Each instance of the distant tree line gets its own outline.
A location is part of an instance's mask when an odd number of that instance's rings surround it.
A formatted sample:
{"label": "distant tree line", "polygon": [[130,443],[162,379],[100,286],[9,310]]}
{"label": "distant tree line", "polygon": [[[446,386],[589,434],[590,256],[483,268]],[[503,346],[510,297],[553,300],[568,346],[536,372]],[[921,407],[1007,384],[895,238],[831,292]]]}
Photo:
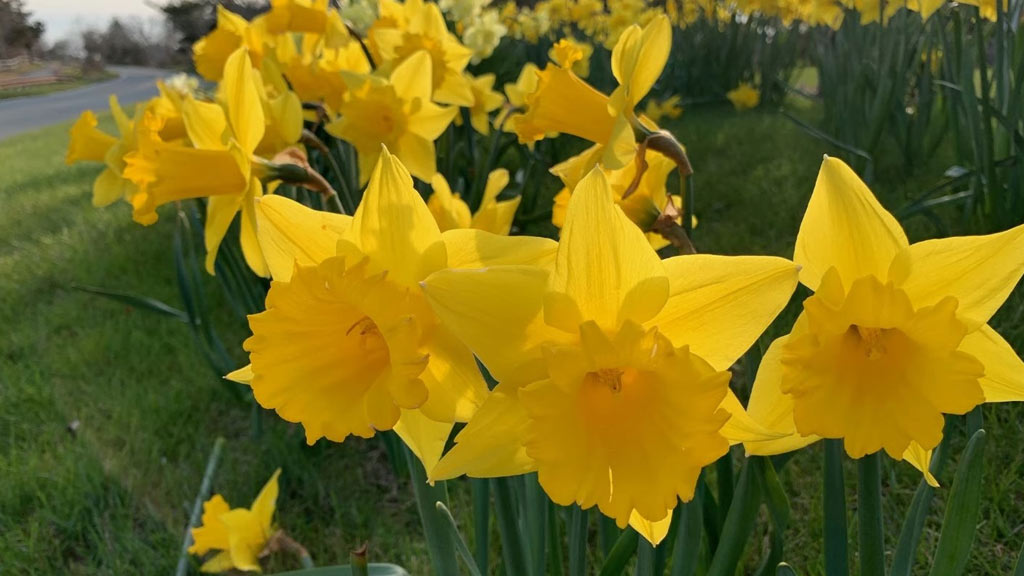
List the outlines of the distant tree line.
{"label": "distant tree line", "polygon": [[6,59],[34,53],[41,41],[45,28],[41,22],[33,21],[29,12],[25,9],[23,0],[0,0],[0,59]]}

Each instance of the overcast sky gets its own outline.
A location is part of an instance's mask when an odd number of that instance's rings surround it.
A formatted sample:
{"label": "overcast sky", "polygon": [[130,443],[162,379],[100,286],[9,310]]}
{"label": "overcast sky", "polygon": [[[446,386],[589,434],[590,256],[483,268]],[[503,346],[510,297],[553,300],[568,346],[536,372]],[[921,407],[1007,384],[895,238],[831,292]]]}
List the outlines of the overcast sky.
{"label": "overcast sky", "polygon": [[112,16],[149,19],[158,17],[158,12],[141,0],[25,0],[25,4],[35,18],[46,24],[46,40],[51,42],[63,38],[72,32],[93,26],[98,27],[105,26]]}

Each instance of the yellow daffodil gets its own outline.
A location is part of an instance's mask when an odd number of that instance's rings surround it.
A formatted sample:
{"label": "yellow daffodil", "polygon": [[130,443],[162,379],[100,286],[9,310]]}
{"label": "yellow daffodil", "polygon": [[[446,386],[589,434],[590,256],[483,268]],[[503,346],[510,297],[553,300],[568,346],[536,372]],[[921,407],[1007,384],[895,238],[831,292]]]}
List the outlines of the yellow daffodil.
{"label": "yellow daffodil", "polygon": [[371,65],[358,41],[353,39],[343,25],[332,40],[320,35],[304,34],[297,46],[295,42],[280,42],[276,44],[273,61],[265,61],[261,69],[266,77],[270,68],[278,68],[289,82],[284,88],[292,89],[302,101],[324,103],[336,111],[342,104],[347,91],[343,73],[367,74],[371,72]]}
{"label": "yellow daffodil", "polygon": [[219,573],[234,570],[260,572],[259,557],[274,533],[273,519],[279,490],[278,481],[280,473],[279,468],[260,491],[250,508],[239,508],[231,509],[228,503],[220,494],[216,494],[204,503],[201,526],[192,529],[193,543],[188,550],[190,554],[202,555],[212,551],[218,552],[202,564],[201,571],[207,573]]}
{"label": "yellow daffodil", "polygon": [[855,459],[884,449],[893,459],[905,459],[926,471],[928,454],[941,440],[945,414],[964,414],[983,402],[1024,401],[1024,365],[1011,348],[986,322],[1003,303],[1024,272],[1024,226],[988,236],[950,238],[909,244],[903,230],[848,166],[836,159],[826,157],[797,238],[794,259],[802,268],[799,280],[816,293],[804,302],[804,310],[790,334],[776,340],[763,358],[749,405],[750,415],[767,427],[788,435],[780,440],[747,445],[752,454],[772,454],[793,450],[822,438],[843,438],[847,453]]}
{"label": "yellow daffodil", "polygon": [[[676,167],[675,162],[660,153],[645,151],[645,161],[648,166],[638,182],[634,183],[638,169],[636,163],[630,163],[621,169],[605,172],[616,203],[637,226],[646,233],[651,245],[657,250],[670,244],[662,235],[650,231],[658,218],[668,209],[670,198],[676,211],[682,212],[682,198],[678,195],[669,195],[666,186],[666,179]],[[564,187],[555,197],[552,214],[552,223],[559,228],[563,227],[572,191],[587,173],[597,164],[601,157],[600,146],[595,146],[551,168],[551,172],[560,178]],[[632,185],[634,189],[626,196]]]}
{"label": "yellow daffodil", "polygon": [[223,75],[228,58],[241,47],[247,47],[257,65],[262,61],[266,32],[264,18],[259,17],[250,22],[241,16],[228,10],[223,5],[217,4],[217,26],[212,32],[195,43],[193,47],[193,61],[197,72],[204,78],[210,81],[219,81]]}
{"label": "yellow daffodil", "polygon": [[440,107],[431,101],[432,62],[428,52],[419,51],[406,59],[391,72],[389,79],[365,75],[347,75],[349,94],[339,110],[341,117],[327,126],[328,133],[351,143],[357,149],[361,183],[365,182],[376,163],[382,144],[394,152],[413,175],[422,180],[429,181],[436,171],[436,158],[434,141],[448,126],[458,111],[455,107]]}
{"label": "yellow daffodil", "polygon": [[[66,162],[72,164],[81,161],[97,161],[105,163],[105,168],[93,182],[92,205],[99,207],[110,205],[118,200],[130,201],[137,189],[136,185],[124,177],[125,157],[133,152],[137,146],[137,133],[147,130],[143,119],[148,105],[137,105],[134,118],[129,118],[120,105],[115,95],[111,95],[109,99],[111,113],[118,131],[118,138],[108,135],[98,129],[95,114],[90,111],[84,111],[72,127]],[[149,115],[158,124],[160,119],[154,118],[155,110],[150,110]]]}
{"label": "yellow daffodil", "polygon": [[564,68],[571,68],[574,74],[581,78],[585,78],[589,75],[590,67],[590,59],[593,53],[593,44],[566,37],[560,40],[549,50],[548,55],[549,59]]}
{"label": "yellow daffodil", "polygon": [[619,169],[632,160],[636,153],[634,126],[640,122],[634,111],[637,104],[650,90],[666,64],[671,44],[671,26],[666,16],[660,15],[642,29],[634,24],[623,32],[612,53],[612,72],[619,84],[610,97],[599,92],[582,80],[567,67],[582,58],[582,52],[567,43],[556,44],[557,59],[564,65],[549,64],[541,73],[536,90],[527,97],[525,114],[516,120],[515,127],[521,143],[527,143],[542,139],[549,132],[568,133],[604,146],[602,162],[609,169]]}
{"label": "yellow daffodil", "polygon": [[536,238],[508,238],[476,230],[452,230],[442,233],[401,163],[384,148],[354,217],[317,212],[281,197],[267,196],[258,201],[259,237],[274,281],[267,297],[267,311],[249,317],[253,336],[244,343],[252,364],[227,377],[250,385],[260,406],[276,410],[283,419],[303,424],[309,444],[322,437],[341,443],[350,435],[369,437],[379,430],[395,429],[428,468],[437,462],[454,421],[467,421],[486,397],[487,388],[471,353],[429,309],[418,283],[431,273],[444,267],[471,268],[504,263],[550,262],[556,249],[553,241]]}
{"label": "yellow daffodil", "polygon": [[327,24],[327,8],[328,0],[270,0],[271,10],[265,15],[265,29],[270,34],[282,34],[291,32],[320,34],[325,31]]}
{"label": "yellow daffodil", "polygon": [[488,176],[480,207],[476,214],[471,215],[470,208],[457,193],[453,193],[446,179],[438,172],[431,181],[433,192],[428,202],[428,207],[442,231],[461,228],[472,228],[500,235],[508,235],[522,197],[499,201],[498,197],[509,181],[508,171],[504,169],[495,169]]}
{"label": "yellow daffodil", "polygon": [[556,504],[595,506],[624,526],[629,522],[654,544],[664,537],[677,498],[691,499],[700,469],[725,454],[731,442],[772,438],[749,419],[729,389],[729,369],[785,305],[797,282],[797,266],[781,258],[692,255],[661,261],[641,232],[613,202],[611,187],[598,168],[579,183],[571,198],[554,266],[493,266],[480,270],[441,270],[422,283],[428,299],[441,320],[466,342],[499,383],[430,476],[436,481],[457,476],[494,477],[537,471],[542,487]]}
{"label": "yellow daffodil", "polygon": [[683,114],[683,109],[680,104],[681,96],[675,95],[661,101],[650,99],[644,109],[644,115],[653,122],[658,123],[664,118],[671,119],[677,119]]}
{"label": "yellow daffodil", "polygon": [[[508,132],[515,132],[517,123],[526,107],[528,96],[536,90],[539,80],[539,70],[535,64],[528,62],[522,67],[515,83],[504,84],[504,91],[509,105],[496,117],[494,122],[496,126]],[[552,137],[557,133],[550,133],[546,137]]]}
{"label": "yellow daffodil", "polygon": [[253,200],[264,193],[259,178],[261,170],[253,154],[266,132],[266,123],[260,93],[260,78],[253,69],[246,48],[241,47],[226,62],[220,89],[223,105],[188,98],[185,104],[185,126],[193,147],[164,143],[153,128],[145,133],[137,150],[126,156],[125,176],[137,184],[139,189],[131,198],[135,220],[147,224],[156,220],[156,208],[165,203],[189,198],[208,197],[204,237],[207,251],[206,268],[212,274],[219,245],[236,214],[241,211],[241,246],[246,262],[258,275],[267,276],[268,272],[255,235]]}
{"label": "yellow daffodil", "polygon": [[467,48],[450,32],[436,3],[419,0],[407,0],[400,5],[402,26],[389,26],[384,19],[378,20],[369,33],[381,57],[380,67],[386,71],[396,67],[421,51],[426,51],[432,63],[431,72],[431,86],[434,100],[440,103],[471,107],[473,99],[469,83],[463,73],[472,56],[472,51]]}
{"label": "yellow daffodil", "polygon": [[495,79],[495,74],[484,74],[470,80],[474,99],[473,105],[469,109],[471,126],[480,134],[489,135],[490,131],[490,113],[502,107],[505,101],[504,97],[500,93],[493,90]]}
{"label": "yellow daffodil", "polygon": [[760,92],[749,83],[741,83],[739,86],[727,93],[727,98],[733,105],[735,109],[741,111],[756,108],[760,102]]}

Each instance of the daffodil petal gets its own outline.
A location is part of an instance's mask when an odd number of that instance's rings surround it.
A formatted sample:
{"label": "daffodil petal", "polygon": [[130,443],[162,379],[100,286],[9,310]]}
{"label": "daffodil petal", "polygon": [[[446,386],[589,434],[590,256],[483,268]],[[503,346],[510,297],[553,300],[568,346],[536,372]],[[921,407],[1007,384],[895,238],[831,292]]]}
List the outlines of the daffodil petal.
{"label": "daffodil petal", "polygon": [[281,472],[279,467],[272,475],[255,499],[250,509],[255,516],[261,527],[270,528],[273,516],[276,506],[279,490],[278,480]]}
{"label": "daffodil petal", "polygon": [[663,263],[670,282],[670,296],[664,308],[648,324],[656,327],[677,346],[689,345],[692,352],[707,361],[717,370],[726,370],[753,344],[789,301],[797,282],[797,267],[790,261],[778,257],[752,256],[685,255],[667,259]]}
{"label": "daffodil petal", "polygon": [[241,202],[240,243],[244,259],[252,271],[258,275],[265,278],[271,276],[258,241],[256,233],[256,220],[254,206],[254,197],[259,197],[262,193],[262,186],[257,178],[253,178],[248,196]]}
{"label": "daffodil petal", "polygon": [[446,325],[442,324],[434,328],[426,348],[429,358],[427,366],[421,377],[429,392],[428,399],[420,408],[429,418],[444,422],[467,422],[487,397],[487,386],[471,352]]}
{"label": "daffodil petal", "polygon": [[553,265],[558,246],[556,242],[546,238],[527,236],[510,237],[474,229],[453,229],[441,234],[448,251],[448,268],[479,268],[504,265],[529,265],[549,268]]}
{"label": "daffodil petal", "polygon": [[251,154],[262,139],[266,128],[263,108],[255,82],[259,81],[253,69],[247,48],[242,47],[231,54],[225,64],[224,75],[220,85],[227,110],[227,114],[236,140],[245,152]]}
{"label": "daffodil petal", "polygon": [[916,308],[933,305],[947,296],[955,296],[958,302],[957,315],[974,327],[986,323],[1007,298],[1024,273],[1024,225],[1000,233],[982,236],[946,238],[915,243],[902,253],[892,267],[892,278],[910,297]]}
{"label": "daffodil petal", "polygon": [[517,397],[515,388],[502,384],[495,388],[470,422],[455,438],[455,445],[430,472],[429,476],[432,481],[444,480],[463,475],[481,478],[511,476],[526,473],[535,469],[535,464],[527,455],[521,439],[525,437],[529,424],[528,417]]}
{"label": "daffodil petal", "polygon": [[217,253],[225,235],[241,206],[243,199],[240,195],[210,196],[207,201],[207,215],[204,227],[204,242],[206,250],[205,266],[207,271],[211,275],[215,274],[215,264]]}
{"label": "daffodil petal", "polygon": [[392,72],[390,79],[395,91],[405,99],[410,100],[417,98],[426,103],[431,99],[432,87],[432,63],[429,53],[425,50],[420,50],[402,61]]}
{"label": "daffodil petal", "polygon": [[782,348],[791,336],[787,335],[776,339],[770,346],[761,361],[747,407],[747,415],[760,425],[783,436],[777,439],[752,442],[746,442],[744,446],[748,455],[773,455],[797,450],[813,443],[821,438],[814,436],[802,436],[797,433],[793,418],[793,401],[791,396],[782,393],[781,388],[782,371],[781,356]]}
{"label": "daffodil petal", "polygon": [[613,330],[626,320],[642,323],[654,317],[668,299],[669,283],[661,260],[650,246],[642,231],[633,224],[613,201],[611,188],[601,168],[596,168],[579,183],[570,200],[545,307],[548,323],[574,332],[584,320],[593,320],[606,329]]}
{"label": "daffodil petal", "polygon": [[198,101],[190,96],[185,99],[182,108],[182,117],[189,139],[196,148],[216,150],[226,149],[225,133],[227,129],[227,120],[223,108],[216,103]]}
{"label": "daffodil petal", "polygon": [[786,437],[785,433],[773,431],[754,420],[747,412],[739,401],[734,392],[730,389],[719,407],[729,413],[730,417],[720,432],[732,445],[748,442],[759,442],[777,440]]}
{"label": "daffodil petal", "polygon": [[422,463],[425,470],[432,470],[437,464],[440,459],[449,436],[453,427],[452,423],[438,422],[427,417],[419,410],[403,410],[394,430]]}
{"label": "daffodil petal", "polygon": [[886,280],[890,264],[900,251],[909,245],[904,232],[893,216],[883,208],[868,188],[852,169],[839,159],[825,157],[796,240],[794,261],[801,266],[800,281],[815,291],[827,268],[835,266],[845,286],[849,286],[858,278],[871,274],[882,281]]}
{"label": "daffodil petal", "polygon": [[251,384],[253,377],[252,364],[247,364],[247,365],[232,372],[224,376],[225,379],[242,384],[249,385]]}
{"label": "daffodil petal", "polygon": [[959,350],[973,356],[984,365],[985,375],[979,381],[987,402],[999,402],[1024,401],[1024,364],[1010,345],[991,326],[985,325],[978,330],[968,334],[962,341]]}
{"label": "daffodil petal", "polygon": [[476,355],[495,378],[502,382],[514,381],[525,382],[544,377],[546,368],[541,348],[547,342],[566,342],[572,335],[548,327],[543,320],[543,303],[549,272],[541,268],[529,266],[495,266],[480,270],[442,270],[428,277],[422,284],[427,298],[436,314]]}
{"label": "daffodil petal", "polygon": [[388,271],[389,277],[401,284],[412,285],[445,265],[447,257],[439,228],[426,205],[414,188],[409,173],[397,158],[383,148],[359,207],[345,236],[377,265]]}
{"label": "daffodil petal", "polygon": [[910,445],[903,455],[903,459],[922,472],[927,483],[933,487],[939,487],[939,483],[929,470],[932,456],[932,450],[925,450],[920,445],[912,441]]}
{"label": "daffodil petal", "polygon": [[634,510],[629,519],[629,525],[654,546],[659,545],[668,533],[671,525],[673,514],[672,510],[661,520],[652,522],[646,519],[638,512]]}
{"label": "daffodil petal", "polygon": [[255,210],[257,227],[257,237],[271,275],[275,280],[288,281],[296,264],[307,266],[317,265],[325,259],[335,255],[337,242],[351,225],[352,217],[314,210],[285,197],[274,195],[267,195],[256,200]]}

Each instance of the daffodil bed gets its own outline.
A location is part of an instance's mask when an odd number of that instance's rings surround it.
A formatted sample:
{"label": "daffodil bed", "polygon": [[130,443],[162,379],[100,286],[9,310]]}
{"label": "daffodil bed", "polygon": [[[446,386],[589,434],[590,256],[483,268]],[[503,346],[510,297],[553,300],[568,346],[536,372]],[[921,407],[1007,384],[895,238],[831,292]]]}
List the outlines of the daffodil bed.
{"label": "daffodil bed", "polygon": [[[723,576],[813,573],[905,576],[924,563],[936,574],[963,574],[980,530],[986,447],[1011,407],[985,419],[986,405],[1024,401],[1024,364],[1013,348],[1020,306],[1014,292],[1024,271],[1024,169],[1022,52],[1015,50],[1024,1],[947,6],[942,2],[697,3],[541,3],[533,8],[409,0],[329,6],[326,0],[277,0],[251,22],[218,8],[216,28],[192,47],[196,71],[207,83],[182,75],[158,83],[160,96],[128,108],[111,97],[112,132],[85,110],[71,128],[65,163],[102,163],[92,187],[93,205],[128,204],[135,223],[153,227],[173,205],[172,259],[181,309],[110,282],[73,287],[182,323],[227,393],[251,408],[250,438],[262,449],[281,441],[287,452],[253,499],[212,488],[225,442],[214,441],[185,528],[176,572],[252,572],[289,558],[304,570],[325,563],[319,541],[278,511],[281,491],[303,459],[314,472],[322,501],[343,496],[373,464],[409,485],[425,538],[429,569],[387,547],[352,546],[348,564],[324,568],[327,574],[502,573],[515,575],[621,573]],[[763,143],[744,133],[720,142],[722,123],[695,135],[677,123],[684,99],[691,111],[701,102],[730,102],[736,111],[784,106]],[[377,450],[333,477],[313,453],[359,439],[375,439]],[[811,469],[815,452],[824,461],[820,507],[799,503]],[[217,325],[225,308],[249,328],[240,350]],[[815,139],[788,149],[777,147],[779,117]],[[780,160],[810,146],[821,160],[816,177]],[[818,73],[817,96],[792,86],[800,61],[812,62]],[[724,145],[707,164],[725,166],[718,182],[688,147]],[[387,503],[352,494],[368,507],[369,532],[375,533]],[[280,440],[267,440],[266,410],[292,425]],[[808,522],[822,528],[796,553],[791,531]],[[937,543],[922,544],[933,512],[944,507]],[[901,503],[900,478],[918,470],[912,503]],[[935,174],[952,164],[931,187],[896,174]],[[772,157],[743,172],[736,167],[762,154],[768,142]],[[897,530],[885,529],[893,507],[907,510]],[[800,110],[786,93],[822,102]],[[985,502],[1000,519],[1015,505]],[[78,439],[83,423],[72,419],[67,432]],[[1007,547],[1013,529],[992,537]],[[134,342],[110,357],[135,353]]]}
{"label": "daffodil bed", "polygon": [[[414,575],[430,570],[427,552],[406,482],[392,475],[381,446],[370,440],[301,448],[301,430],[267,417],[261,437],[253,438],[249,408],[233,401],[209,373],[189,339],[187,327],[70,289],[69,284],[102,285],[115,279],[123,289],[176,303],[175,273],[167,261],[174,227],[169,222],[144,230],[125,220],[123,211],[92,211],[83,193],[98,172],[89,166],[60,169],[65,127],[56,127],[0,143],[0,162],[9,167],[0,178],[6,208],[2,216],[3,274],[2,321],[7,328],[0,356],[4,384],[0,407],[3,449],[0,453],[0,556],[12,574],[73,572],[79,574],[170,573],[196,482],[204,470],[209,437],[224,435],[229,443],[213,487],[243,500],[256,496],[259,477],[280,466],[289,473],[279,500],[280,521],[325,564],[347,562],[348,550],[369,539],[374,554],[403,565]],[[691,159],[703,167],[706,212],[721,224],[703,229],[701,238],[714,252],[786,253],[790,249],[822,146],[773,113],[737,115],[723,108],[698,109],[677,125],[684,139],[700,143],[690,146]],[[1012,569],[1023,509],[1019,447],[1024,441],[1020,408],[992,407],[985,414],[988,429],[1004,440],[991,446],[988,458],[1007,465],[991,468],[983,496],[982,524],[967,573],[1002,574]],[[805,519],[790,528],[791,564],[811,563],[822,554],[820,450],[812,447],[782,473],[795,516]],[[894,538],[919,476],[896,465],[886,477],[888,532]],[[884,204],[898,206],[917,185],[889,166],[878,189]],[[464,483],[452,483],[456,518],[468,523],[469,489]],[[241,343],[244,327],[224,311],[216,317],[229,342]],[[934,510],[928,525],[928,541],[934,543],[941,514]],[[293,560],[279,557],[267,566],[269,572],[290,568]],[[1020,332],[1010,332],[1011,343],[1022,345]],[[760,184],[752,190],[744,186],[748,175]],[[776,148],[794,151],[780,160]],[[855,481],[852,467],[847,470],[847,482]],[[74,435],[66,427],[80,423]]]}

